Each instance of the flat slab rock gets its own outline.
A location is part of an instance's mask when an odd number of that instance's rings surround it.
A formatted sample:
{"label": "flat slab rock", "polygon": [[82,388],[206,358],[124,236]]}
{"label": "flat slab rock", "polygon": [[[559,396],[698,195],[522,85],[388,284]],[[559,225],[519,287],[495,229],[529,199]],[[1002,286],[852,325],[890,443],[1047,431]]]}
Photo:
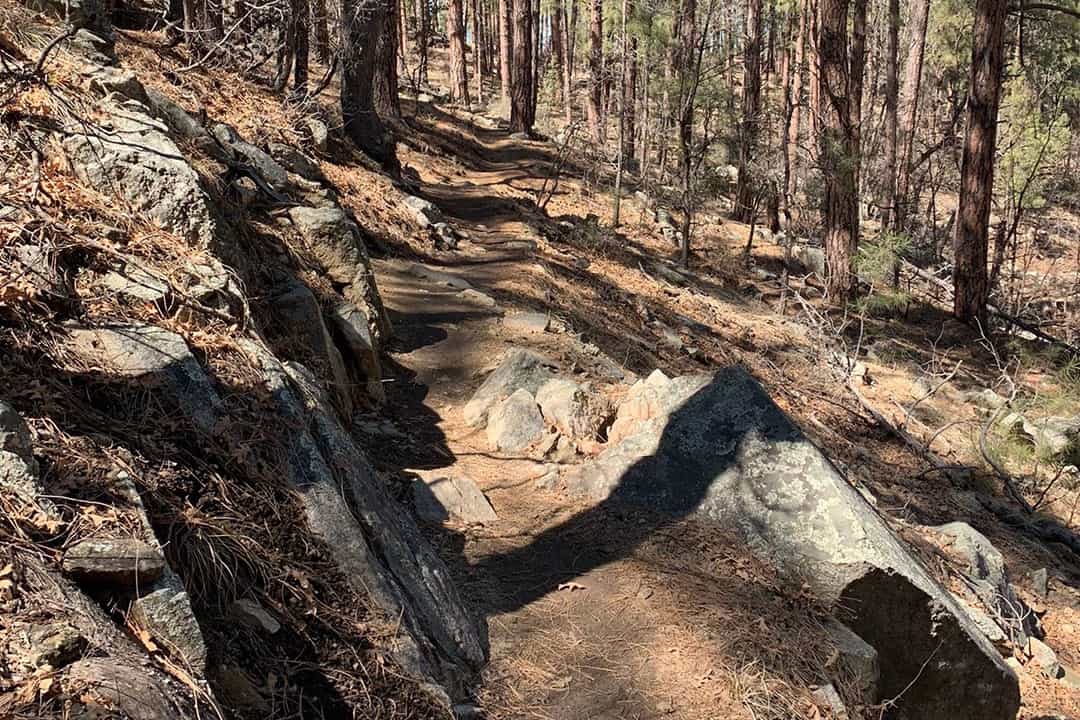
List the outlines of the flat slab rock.
{"label": "flat slab rock", "polygon": [[90,538],[76,543],[66,550],[62,562],[62,568],[65,573],[83,583],[102,584],[126,588],[149,587],[162,576],[165,568],[165,559],[160,549],[143,541],[129,538],[109,539]]}
{"label": "flat slab rock", "polygon": [[497,520],[497,514],[477,484],[469,478],[461,476],[456,477],[436,476],[416,478],[412,483],[412,495],[417,515],[426,522],[441,523],[453,518],[470,523],[489,523]]}
{"label": "flat slab rock", "polygon": [[639,421],[637,429],[593,460],[562,476],[568,489],[616,503],[637,504],[677,516],[692,516],[737,532],[754,552],[775,566],[781,577],[796,589],[806,583],[817,595],[852,611],[843,621],[879,653],[881,670],[880,697],[901,696],[894,717],[925,720],[1014,720],[1019,707],[1018,678],[956,600],[936,582],[857,491],[771,400],[763,388],[744,369],[731,368],[684,383],[672,381],[660,415]]}
{"label": "flat slab rock", "polygon": [[527,389],[521,388],[493,407],[488,416],[486,431],[488,441],[495,450],[506,452],[518,452],[527,448],[541,437],[544,429],[544,419],[534,397]]}

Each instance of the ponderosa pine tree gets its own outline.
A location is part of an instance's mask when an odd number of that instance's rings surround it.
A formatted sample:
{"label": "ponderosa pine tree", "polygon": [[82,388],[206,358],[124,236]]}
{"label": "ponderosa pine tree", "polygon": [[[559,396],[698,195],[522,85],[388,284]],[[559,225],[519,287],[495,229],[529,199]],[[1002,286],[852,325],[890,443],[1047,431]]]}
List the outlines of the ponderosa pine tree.
{"label": "ponderosa pine tree", "polygon": [[513,45],[513,10],[511,0],[498,0],[499,69],[502,97],[504,101],[510,101],[512,79]]}
{"label": "ponderosa pine tree", "polygon": [[386,22],[387,27],[379,36],[377,45],[376,58],[377,67],[373,80],[373,97],[376,110],[380,117],[386,119],[400,119],[401,115],[398,80],[398,64],[397,59],[400,36],[398,29],[400,10],[403,0],[385,0],[388,6]]}
{"label": "ponderosa pine tree", "polygon": [[755,210],[757,191],[751,165],[756,159],[761,107],[761,60],[763,25],[761,0],[747,0],[746,7],[744,46],[744,75],[742,105],[742,118],[739,129],[739,152],[738,179],[733,217],[736,221],[749,223]]}
{"label": "ponderosa pine tree", "polygon": [[530,0],[512,0],[513,24],[511,69],[512,77],[510,92],[511,103],[510,128],[512,133],[530,133],[534,122],[533,86],[532,37],[532,9]]}
{"label": "ponderosa pine tree", "polygon": [[1004,69],[1004,28],[1008,0],[977,0],[973,32],[972,57],[967,106],[967,122],[962,160],[959,200],[954,245],[954,314],[960,321],[977,323],[986,329],[989,288],[987,268],[989,218],[991,209],[998,112]]}
{"label": "ponderosa pine tree", "polygon": [[465,33],[463,0],[447,0],[447,24],[450,91],[451,99],[467,105],[469,101],[465,39]]}
{"label": "ponderosa pine tree", "polygon": [[819,30],[817,48],[819,63],[819,98],[821,105],[819,162],[825,182],[822,212],[825,235],[825,250],[827,270],[827,292],[832,303],[843,305],[851,299],[856,289],[856,279],[852,268],[858,241],[858,221],[855,134],[851,124],[851,84],[848,51],[848,0],[819,0]]}
{"label": "ponderosa pine tree", "polygon": [[907,213],[909,182],[918,111],[930,5],[930,0],[917,0],[912,4],[909,24],[909,43],[899,108],[897,175],[894,214],[894,227],[899,230],[904,228]]}
{"label": "ponderosa pine tree", "polygon": [[594,141],[601,145],[605,142],[605,130],[603,123],[603,0],[592,0],[590,11],[588,64],[589,70],[588,90],[586,100],[586,115],[589,128]]}
{"label": "ponderosa pine tree", "polygon": [[342,72],[340,100],[345,134],[366,154],[391,170],[397,170],[397,161],[393,140],[379,117],[374,104],[374,80],[378,40],[384,29],[387,8],[385,0],[342,0],[340,36]]}

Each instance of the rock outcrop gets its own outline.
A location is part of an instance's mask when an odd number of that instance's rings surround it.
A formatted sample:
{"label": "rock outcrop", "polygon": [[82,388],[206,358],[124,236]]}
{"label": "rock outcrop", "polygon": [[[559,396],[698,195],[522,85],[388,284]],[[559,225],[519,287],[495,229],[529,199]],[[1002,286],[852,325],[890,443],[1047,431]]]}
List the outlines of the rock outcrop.
{"label": "rock outcrop", "polygon": [[806,584],[821,596],[851,610],[844,622],[879,653],[882,697],[899,697],[895,716],[922,720],[1013,719],[1019,707],[1018,679],[960,605],[930,575],[844,477],[793,424],[752,377],[734,367],[716,375],[671,379],[662,391],[632,397],[637,429],[624,428],[624,439],[563,478],[568,488],[613,502],[643,504],[661,512],[694,516],[738,532],[753,551],[770,562],[795,588]]}

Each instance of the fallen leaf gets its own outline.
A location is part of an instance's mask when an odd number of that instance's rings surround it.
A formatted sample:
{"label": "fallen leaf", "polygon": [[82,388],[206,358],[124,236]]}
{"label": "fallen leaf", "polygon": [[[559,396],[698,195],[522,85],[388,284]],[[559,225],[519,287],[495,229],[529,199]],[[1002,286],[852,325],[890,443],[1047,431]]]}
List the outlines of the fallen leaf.
{"label": "fallen leaf", "polygon": [[560,583],[557,587],[557,591],[568,590],[566,591],[572,592],[578,590],[587,590],[586,586],[580,584],[575,582],[569,582],[565,583]]}

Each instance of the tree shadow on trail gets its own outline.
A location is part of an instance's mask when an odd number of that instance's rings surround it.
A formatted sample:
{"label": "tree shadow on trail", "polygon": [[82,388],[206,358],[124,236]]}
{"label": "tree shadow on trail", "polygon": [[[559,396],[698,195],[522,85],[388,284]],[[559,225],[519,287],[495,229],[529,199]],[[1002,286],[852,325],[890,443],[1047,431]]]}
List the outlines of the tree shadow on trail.
{"label": "tree shadow on trail", "polygon": [[[596,468],[585,467],[583,484],[598,494],[610,491],[598,504],[537,535],[528,545],[497,556],[483,558],[472,566],[472,571],[498,580],[502,595],[491,599],[486,611],[489,615],[511,611],[531,603],[565,583],[593,569],[629,556],[653,535],[689,516],[711,514],[724,504],[743,505],[755,516],[765,508],[774,513],[800,513],[802,506],[783,506],[770,498],[767,486],[751,487],[738,478],[739,490],[733,497],[721,497],[712,491],[715,482],[730,471],[739,474],[740,448],[748,435],[758,442],[776,443],[803,440],[802,434],[767,397],[754,380],[741,368],[733,367],[722,370],[669,415],[654,450],[634,462],[610,485]],[[741,385],[740,399],[762,400],[760,404],[718,412],[717,403],[724,403],[730,388]],[[619,523],[617,536],[599,539],[596,532],[611,518],[630,517],[634,522]],[[724,477],[719,484],[731,483],[730,477]]]}

